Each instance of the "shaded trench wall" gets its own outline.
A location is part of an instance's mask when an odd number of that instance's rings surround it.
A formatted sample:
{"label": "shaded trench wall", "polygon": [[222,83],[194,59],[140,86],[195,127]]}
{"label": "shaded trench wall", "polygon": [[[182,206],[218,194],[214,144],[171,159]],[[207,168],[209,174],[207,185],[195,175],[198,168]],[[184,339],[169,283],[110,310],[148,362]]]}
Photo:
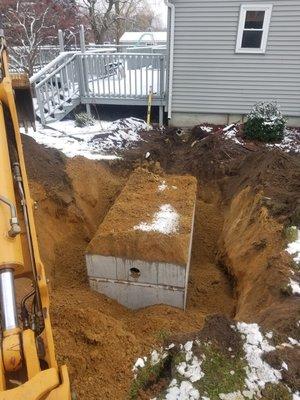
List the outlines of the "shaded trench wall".
{"label": "shaded trench wall", "polygon": [[[248,186],[235,196],[225,214],[224,224],[220,242],[220,248],[218,256],[219,264],[228,271],[234,281],[237,301],[237,305],[235,319],[251,322],[255,321],[268,324],[268,320],[272,319],[274,327],[278,324],[282,325],[289,324],[291,309],[295,310],[295,319],[299,313],[299,303],[291,297],[284,296],[281,290],[287,282],[290,275],[290,269],[291,259],[284,250],[283,226],[271,218],[264,203],[262,194],[254,194]],[[290,312],[286,313],[287,308]]]}

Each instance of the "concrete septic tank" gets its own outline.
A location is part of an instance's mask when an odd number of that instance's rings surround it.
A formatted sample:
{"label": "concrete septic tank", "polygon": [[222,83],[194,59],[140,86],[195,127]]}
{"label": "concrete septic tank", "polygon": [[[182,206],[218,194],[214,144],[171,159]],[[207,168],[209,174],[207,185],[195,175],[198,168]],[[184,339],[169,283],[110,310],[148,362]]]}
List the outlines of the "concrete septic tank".
{"label": "concrete septic tank", "polygon": [[128,308],[137,309],[156,304],[165,304],[185,309],[191,253],[197,184],[196,179],[190,176],[159,176],[140,168],[132,173],[126,185],[104,220],[87,248],[86,254],[87,272],[91,288],[116,300]]}

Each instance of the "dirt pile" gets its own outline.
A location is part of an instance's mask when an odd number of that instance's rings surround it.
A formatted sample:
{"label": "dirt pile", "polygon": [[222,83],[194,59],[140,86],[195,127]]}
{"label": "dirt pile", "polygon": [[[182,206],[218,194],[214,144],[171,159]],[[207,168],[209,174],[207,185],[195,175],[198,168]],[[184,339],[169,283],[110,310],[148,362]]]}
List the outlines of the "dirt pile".
{"label": "dirt pile", "polygon": [[24,152],[28,155],[26,158],[26,166],[29,172],[30,179],[36,183],[40,184],[47,193],[48,196],[52,197],[66,205],[68,205],[72,200],[73,191],[70,179],[66,171],[67,156],[65,156],[59,151],[52,149],[50,151],[44,147],[36,143],[33,139],[26,135],[26,140],[23,141]]}
{"label": "dirt pile", "polygon": [[[149,131],[141,133],[142,141],[135,147],[120,154],[125,156],[126,164],[128,168],[140,164],[152,165],[154,169],[158,162],[164,171],[175,174],[182,173],[190,174],[196,176],[201,182],[210,183],[229,174],[232,169],[232,164],[244,158],[250,151],[233,142],[224,140],[223,136],[217,135],[211,135],[199,141],[190,133],[185,140],[175,135],[174,130],[160,130],[158,131]],[[118,161],[114,164],[118,165]],[[124,165],[122,161],[120,164]]]}
{"label": "dirt pile", "polygon": [[[171,130],[147,132],[141,134],[143,140],[139,145],[125,153],[127,166],[129,168],[138,164],[155,167],[159,164],[168,173],[182,173],[191,174],[197,177],[199,182],[211,186],[217,187],[221,190],[222,202],[229,203],[236,194],[249,185],[254,193],[263,190],[263,195],[267,197],[265,201],[271,214],[283,222],[287,220],[299,223],[300,215],[300,204],[299,200],[300,184],[299,154],[288,154],[276,149],[269,150],[264,147],[249,143],[245,146],[224,138],[223,134],[210,135],[200,140],[191,132],[186,140],[182,140]],[[146,161],[145,154],[151,153]]]}
{"label": "dirt pile", "polygon": [[[169,132],[158,132],[143,135],[144,140],[134,149],[126,151],[124,159],[108,164],[79,158],[67,159],[57,152],[38,145],[27,137],[23,137],[33,197],[38,203],[36,215],[41,253],[51,280],[52,316],[56,344],[60,360],[69,365],[74,389],[80,399],[127,399],[132,375],[131,368],[136,358],[174,334],[197,332],[202,326],[206,315],[221,314],[259,322],[268,329],[277,329],[281,335],[286,333],[299,340],[299,298],[283,295],[280,289],[290,274],[290,258],[281,250],[285,248],[282,223],[289,224],[297,219],[299,204],[296,200],[299,189],[300,166],[297,158],[278,151],[250,150],[218,136],[211,136],[195,142],[195,137],[189,136],[183,141]],[[157,306],[134,312],[130,311],[101,295],[90,291],[87,285],[84,250],[125,184],[131,171],[138,166],[143,166],[156,173],[160,168],[171,174],[191,174],[197,177],[199,185],[189,284],[188,307],[186,312],[169,307]],[[149,150],[150,158],[144,159]]]}
{"label": "dirt pile", "polygon": [[261,192],[264,197],[264,204],[268,209],[271,215],[281,222],[287,222],[297,224],[300,222],[300,202],[299,198],[300,188],[300,178],[299,155],[292,156],[277,150],[269,151],[265,149],[261,151],[249,152],[245,158],[236,160],[236,162],[231,165],[229,177],[227,177],[222,185],[222,189],[225,199],[231,200],[232,196],[248,186],[255,192]]}

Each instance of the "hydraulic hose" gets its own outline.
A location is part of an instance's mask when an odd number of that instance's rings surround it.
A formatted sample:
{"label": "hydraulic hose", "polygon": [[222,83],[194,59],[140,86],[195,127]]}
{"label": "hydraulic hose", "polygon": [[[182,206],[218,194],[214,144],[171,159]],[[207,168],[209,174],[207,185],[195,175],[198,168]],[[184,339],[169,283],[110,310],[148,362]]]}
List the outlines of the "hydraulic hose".
{"label": "hydraulic hose", "polygon": [[13,165],[14,174],[14,178],[17,184],[19,193],[21,199],[21,203],[23,211],[24,219],[25,226],[27,239],[30,258],[34,280],[35,290],[35,300],[37,304],[37,309],[38,309],[37,313],[39,321],[43,323],[43,319],[42,308],[39,292],[37,289],[37,282],[38,278],[37,276],[36,267],[32,242],[28,215],[27,206],[25,195],[23,187],[23,183],[20,168],[19,162],[14,162]]}
{"label": "hydraulic hose", "polygon": [[8,206],[9,206],[11,215],[10,223],[11,227],[12,228],[8,231],[8,235],[13,238],[17,236],[21,231],[17,215],[16,208],[13,202],[12,202],[4,196],[0,195],[0,201]]}

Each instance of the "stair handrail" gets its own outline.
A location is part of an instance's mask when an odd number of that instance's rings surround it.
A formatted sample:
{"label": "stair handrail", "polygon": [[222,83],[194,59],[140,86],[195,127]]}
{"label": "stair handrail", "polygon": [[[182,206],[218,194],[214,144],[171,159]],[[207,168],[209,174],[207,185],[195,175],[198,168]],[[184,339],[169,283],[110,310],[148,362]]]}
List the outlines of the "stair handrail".
{"label": "stair handrail", "polygon": [[[83,54],[79,51],[67,51],[60,54],[53,60],[42,68],[41,69],[41,70],[34,74],[30,78],[30,84],[33,84],[43,77],[43,76],[47,74],[49,70],[56,66],[55,65],[59,63],[65,59],[70,57],[71,58],[75,55]],[[104,53],[113,54],[115,49],[112,47],[108,48],[104,48],[106,49],[101,48],[97,49],[87,50],[85,54],[100,53]]]}
{"label": "stair handrail", "polygon": [[36,88],[38,88],[42,86],[44,84],[51,78],[55,75],[61,70],[74,60],[76,58],[77,54],[73,54],[73,56],[67,60],[67,61],[60,65],[54,70],[50,73],[46,75],[46,77],[41,80],[41,81],[36,84]]}
{"label": "stair handrail", "polygon": [[30,77],[29,82],[30,80],[30,84],[32,84],[36,83],[39,79],[48,74],[49,70],[56,66],[55,65],[59,63],[65,59],[71,57],[69,56],[74,55],[74,52],[64,52],[59,55],[53,60],[45,66],[39,71]]}

